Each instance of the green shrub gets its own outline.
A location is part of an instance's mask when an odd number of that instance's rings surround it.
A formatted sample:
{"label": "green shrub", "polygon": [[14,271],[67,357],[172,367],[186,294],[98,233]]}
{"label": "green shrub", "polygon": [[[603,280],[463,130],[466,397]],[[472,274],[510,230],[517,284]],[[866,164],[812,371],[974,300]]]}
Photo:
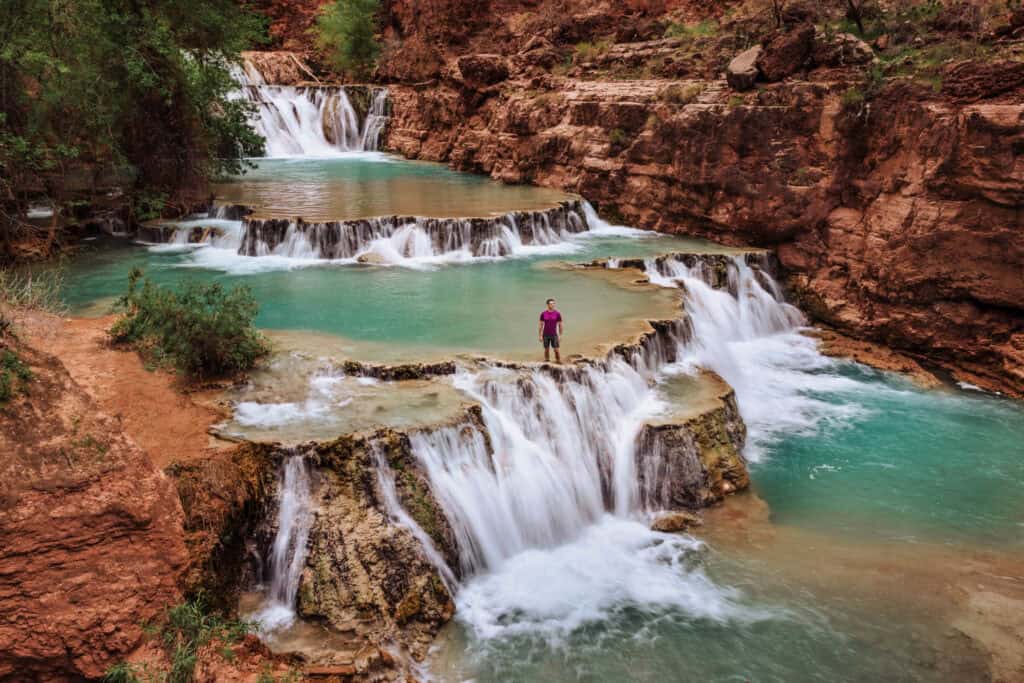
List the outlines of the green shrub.
{"label": "green shrub", "polygon": [[32,372],[14,351],[7,349],[0,353],[0,403],[6,403],[19,391],[23,393],[27,391],[27,385],[33,377]]}
{"label": "green shrub", "polygon": [[683,105],[689,104],[697,100],[697,99],[703,91],[703,85],[698,83],[693,83],[685,86],[678,84],[673,84],[666,87],[662,92],[662,99],[668,102]]}
{"label": "green shrub", "polygon": [[376,16],[380,9],[380,0],[335,0],[322,8],[314,30],[316,43],[336,68],[362,78],[369,76],[380,51],[380,45],[376,36]]}
{"label": "green shrub", "polygon": [[224,376],[251,369],[259,357],[268,352],[268,343],[255,327],[254,322],[258,309],[251,291],[243,286],[227,290],[219,283],[185,282],[176,291],[161,287],[146,279],[139,288],[142,271],[135,268],[129,276],[128,292],[118,301],[118,308],[124,312],[109,332],[114,343],[131,344],[160,364],[168,364],[193,377]]}
{"label": "green shrub", "polygon": [[106,672],[102,680],[106,683],[140,683],[140,679],[136,673],[135,668],[130,664],[126,662],[121,662],[109,668]]}
{"label": "green shrub", "polygon": [[683,38],[692,39],[706,37],[711,37],[717,34],[719,26],[714,20],[707,19],[695,24],[683,24],[676,22],[670,23],[667,27],[664,34],[665,38]]}
{"label": "green shrub", "polygon": [[843,94],[841,100],[843,107],[852,107],[861,105],[865,100],[865,96],[864,91],[856,87],[849,87]]}
{"label": "green shrub", "polygon": [[[194,671],[200,649],[212,641],[219,640],[227,647],[238,642],[254,628],[250,623],[225,619],[211,612],[203,595],[199,594],[194,598],[167,610],[164,617],[162,626],[155,628],[147,627],[146,631],[151,635],[158,635],[162,646],[170,659],[171,669],[160,676],[147,670],[143,671],[147,680],[158,680],[168,683],[191,683],[194,678]],[[103,680],[109,683],[138,683],[140,679],[136,667],[123,662],[109,668]]]}
{"label": "green shrub", "polygon": [[609,137],[610,141],[613,146],[620,146],[626,143],[628,137],[625,131],[619,128],[614,128],[609,133]]}
{"label": "green shrub", "polygon": [[573,60],[575,64],[580,64],[592,61],[607,52],[612,44],[607,40],[602,40],[595,43],[584,41],[576,44],[574,49]]}

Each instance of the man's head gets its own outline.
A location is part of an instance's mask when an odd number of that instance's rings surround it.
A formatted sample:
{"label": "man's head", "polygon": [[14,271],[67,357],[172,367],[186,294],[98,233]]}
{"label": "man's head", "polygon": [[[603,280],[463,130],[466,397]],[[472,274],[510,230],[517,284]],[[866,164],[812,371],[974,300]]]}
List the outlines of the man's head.
{"label": "man's head", "polygon": [[554,310],[555,308],[555,303],[556,303],[554,299],[547,299],[546,304],[548,310]]}

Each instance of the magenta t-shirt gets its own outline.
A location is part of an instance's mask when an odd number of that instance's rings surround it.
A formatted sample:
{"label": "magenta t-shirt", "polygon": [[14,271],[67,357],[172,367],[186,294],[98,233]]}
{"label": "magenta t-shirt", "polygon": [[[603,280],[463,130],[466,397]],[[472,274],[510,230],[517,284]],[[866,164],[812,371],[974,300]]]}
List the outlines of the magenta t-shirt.
{"label": "magenta t-shirt", "polygon": [[540,315],[540,320],[543,321],[543,336],[557,336],[557,323],[563,320],[559,311],[555,310],[551,311],[545,309]]}

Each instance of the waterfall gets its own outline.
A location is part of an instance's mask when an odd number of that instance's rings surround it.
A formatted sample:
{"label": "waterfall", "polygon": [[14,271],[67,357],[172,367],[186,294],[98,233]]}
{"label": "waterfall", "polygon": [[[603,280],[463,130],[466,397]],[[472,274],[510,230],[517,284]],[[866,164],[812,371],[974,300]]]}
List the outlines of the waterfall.
{"label": "waterfall", "polygon": [[234,70],[234,76],[240,87],[240,96],[251,102],[257,108],[251,124],[266,141],[266,157],[329,156],[344,152],[372,151],[378,149],[379,137],[387,122],[387,90],[383,88],[368,88],[369,96],[368,111],[362,123],[351,101],[353,87],[312,85],[288,86],[267,84],[256,68],[248,64]]}
{"label": "waterfall", "polygon": [[615,351],[603,362],[554,370],[519,371],[494,368],[456,376],[456,386],[482,406],[484,431],[473,424],[413,433],[411,444],[456,535],[465,576],[494,568],[529,548],[553,548],[576,539],[606,514],[628,519],[644,511],[644,501],[654,497],[640,495],[636,440],[644,423],[664,408],[655,387],[660,374],[682,359],[718,369],[723,344],[733,339],[753,339],[792,329],[803,322],[798,310],[783,302],[769,275],[748,265],[745,256],[707,258],[712,265],[727,264],[729,274],[723,287],[713,267],[703,265],[699,256],[689,268],[682,260],[666,259],[648,262],[648,277],[666,286],[685,285],[685,319],[661,324],[635,351]]}
{"label": "waterfall", "polygon": [[477,427],[463,428],[449,427],[411,435],[411,443],[457,536],[464,573],[469,574],[500,565],[504,560],[532,547],[553,547],[574,539],[609,509],[624,515],[636,510],[637,498],[633,445],[645,418],[660,407],[647,379],[621,358],[613,358],[604,366],[587,367],[553,376],[539,369],[525,374],[502,370],[456,376],[457,386],[482,405],[486,437]]}
{"label": "waterfall", "polygon": [[372,448],[376,466],[379,484],[385,509],[391,521],[409,530],[420,544],[428,560],[437,570],[449,592],[454,592],[457,581],[455,576],[430,537],[422,528],[406,511],[400,503],[395,486],[394,473],[380,449],[375,444]]}
{"label": "waterfall", "polygon": [[308,550],[307,544],[314,516],[309,467],[305,459],[298,455],[287,458],[284,462],[279,480],[279,506],[277,520],[277,530],[269,556],[270,584],[265,604],[255,618],[268,631],[288,626],[295,618],[296,598]]}
{"label": "waterfall", "polygon": [[[584,201],[568,200],[552,208],[538,211],[518,211],[487,218],[436,218],[391,216],[343,221],[312,223],[301,220],[249,218],[245,206],[214,206],[205,218],[196,218],[140,229],[140,240],[159,250],[190,250],[202,246],[231,251],[242,257],[275,257],[297,261],[330,260],[413,267],[430,267],[436,264],[480,258],[500,258],[574,250],[573,237],[589,232]],[[203,262],[211,265],[231,262],[234,270],[246,273],[251,266],[222,252]]]}
{"label": "waterfall", "polygon": [[460,260],[477,257],[492,258],[521,255],[565,244],[576,234],[587,232],[588,225],[582,203],[577,200],[570,200],[548,210],[513,212],[493,218],[434,218],[390,216],[356,220],[315,223],[287,219],[245,220],[244,237],[239,247],[239,254],[251,256],[279,256],[308,259],[360,259],[368,263],[409,265],[447,260]]}

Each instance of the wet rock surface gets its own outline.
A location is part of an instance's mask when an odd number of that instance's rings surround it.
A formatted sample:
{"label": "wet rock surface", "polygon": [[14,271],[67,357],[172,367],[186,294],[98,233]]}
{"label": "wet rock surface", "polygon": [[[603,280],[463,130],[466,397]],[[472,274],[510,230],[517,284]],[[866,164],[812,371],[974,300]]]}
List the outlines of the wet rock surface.
{"label": "wet rock surface", "polygon": [[742,449],[746,438],[746,428],[740,416],[734,392],[720,380],[722,388],[717,406],[679,423],[645,425],[639,437],[636,458],[641,499],[647,509],[699,509],[719,502],[726,496],[749,487],[750,479]]}

